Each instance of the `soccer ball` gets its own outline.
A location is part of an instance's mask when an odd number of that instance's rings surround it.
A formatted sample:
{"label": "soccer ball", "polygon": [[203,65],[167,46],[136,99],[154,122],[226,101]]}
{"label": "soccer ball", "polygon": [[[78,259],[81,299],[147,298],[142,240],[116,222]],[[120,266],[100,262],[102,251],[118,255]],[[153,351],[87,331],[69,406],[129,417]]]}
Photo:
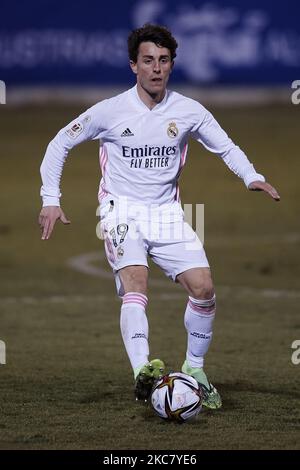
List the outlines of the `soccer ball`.
{"label": "soccer ball", "polygon": [[154,410],[161,418],[171,421],[176,421],[182,423],[196,417],[199,413],[201,411],[203,399],[204,398],[202,389],[194,378],[186,374],[179,372],[175,372],[166,375],[160,379],[156,383],[152,391],[151,398],[151,403]]}

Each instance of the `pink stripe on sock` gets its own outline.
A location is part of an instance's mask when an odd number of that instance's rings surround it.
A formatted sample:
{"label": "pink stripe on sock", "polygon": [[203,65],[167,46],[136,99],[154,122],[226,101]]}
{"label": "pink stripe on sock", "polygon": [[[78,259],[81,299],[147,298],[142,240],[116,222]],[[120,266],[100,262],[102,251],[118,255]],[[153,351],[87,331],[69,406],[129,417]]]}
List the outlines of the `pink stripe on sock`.
{"label": "pink stripe on sock", "polygon": [[189,303],[190,307],[194,309],[194,310],[209,311],[215,308],[215,305],[210,306],[208,307],[204,307],[196,305],[190,302]]}
{"label": "pink stripe on sock", "polygon": [[147,298],[145,295],[137,293],[128,293],[124,295],[123,300],[123,304],[133,303],[138,304],[146,308],[148,299]]}
{"label": "pink stripe on sock", "polygon": [[122,300],[125,301],[139,301],[146,304],[148,302],[142,298],[131,296],[132,297],[127,297]]}
{"label": "pink stripe on sock", "polygon": [[143,303],[147,303],[147,300],[142,297],[131,295],[129,296],[125,295],[124,297],[124,301],[127,300],[125,301],[129,300],[133,301],[137,300],[143,302]]}
{"label": "pink stripe on sock", "polygon": [[124,296],[124,298],[128,296],[137,296],[142,298],[146,300],[148,300],[147,296],[141,293],[137,292],[127,292]]}
{"label": "pink stripe on sock", "polygon": [[204,314],[209,315],[215,312],[215,301],[212,305],[205,307],[200,306],[196,304],[191,301],[189,301],[188,304],[191,309],[196,312]]}

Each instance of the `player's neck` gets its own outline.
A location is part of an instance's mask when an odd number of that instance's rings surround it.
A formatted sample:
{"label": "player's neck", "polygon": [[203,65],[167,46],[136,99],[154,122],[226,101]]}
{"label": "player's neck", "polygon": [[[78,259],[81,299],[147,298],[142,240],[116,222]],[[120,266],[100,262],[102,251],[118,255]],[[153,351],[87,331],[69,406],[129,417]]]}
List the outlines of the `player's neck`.
{"label": "player's neck", "polygon": [[165,95],[166,91],[166,89],[165,89],[160,92],[153,94],[152,94],[148,92],[138,83],[137,84],[137,89],[138,95],[141,100],[150,110],[154,108],[156,105],[162,101]]}

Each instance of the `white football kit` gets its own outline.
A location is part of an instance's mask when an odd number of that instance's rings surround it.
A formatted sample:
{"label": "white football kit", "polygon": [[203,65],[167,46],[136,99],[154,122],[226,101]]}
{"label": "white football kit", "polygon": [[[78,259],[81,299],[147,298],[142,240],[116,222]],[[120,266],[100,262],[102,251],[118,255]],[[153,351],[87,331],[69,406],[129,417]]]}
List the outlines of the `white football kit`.
{"label": "white football kit", "polygon": [[[265,181],[264,177],[256,172],[253,166],[239,147],[234,144],[210,113],[199,103],[178,93],[167,90],[164,99],[151,110],[140,100],[136,86],[121,94],[98,103],[86,111],[59,132],[49,145],[41,166],[42,183],[41,194],[44,206],[59,205],[61,176],[64,163],[69,151],[76,145],[87,140],[100,140],[99,160],[102,173],[98,195],[100,204],[101,224],[104,235],[107,258],[115,273],[123,267],[130,265],[147,265],[147,254],[174,280],[178,274],[193,267],[209,267],[202,244],[191,228],[185,221],[180,202],[178,180],[186,160],[189,137],[203,144],[205,148],[218,155],[235,174],[244,180],[247,188],[252,181]],[[122,285],[118,284],[120,295]]]}

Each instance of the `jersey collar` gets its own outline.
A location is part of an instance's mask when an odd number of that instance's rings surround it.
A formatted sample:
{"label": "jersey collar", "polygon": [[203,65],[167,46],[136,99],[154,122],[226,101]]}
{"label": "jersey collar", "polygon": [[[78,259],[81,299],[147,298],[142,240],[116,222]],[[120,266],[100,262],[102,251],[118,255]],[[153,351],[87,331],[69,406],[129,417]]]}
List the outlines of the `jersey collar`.
{"label": "jersey collar", "polygon": [[161,102],[156,105],[150,110],[146,105],[140,98],[138,94],[137,87],[137,85],[134,86],[134,87],[130,89],[131,95],[135,103],[139,108],[139,109],[143,109],[144,111],[148,110],[146,111],[152,112],[157,110],[163,106],[166,102],[168,98],[168,95],[169,93],[167,89],[164,97]]}

